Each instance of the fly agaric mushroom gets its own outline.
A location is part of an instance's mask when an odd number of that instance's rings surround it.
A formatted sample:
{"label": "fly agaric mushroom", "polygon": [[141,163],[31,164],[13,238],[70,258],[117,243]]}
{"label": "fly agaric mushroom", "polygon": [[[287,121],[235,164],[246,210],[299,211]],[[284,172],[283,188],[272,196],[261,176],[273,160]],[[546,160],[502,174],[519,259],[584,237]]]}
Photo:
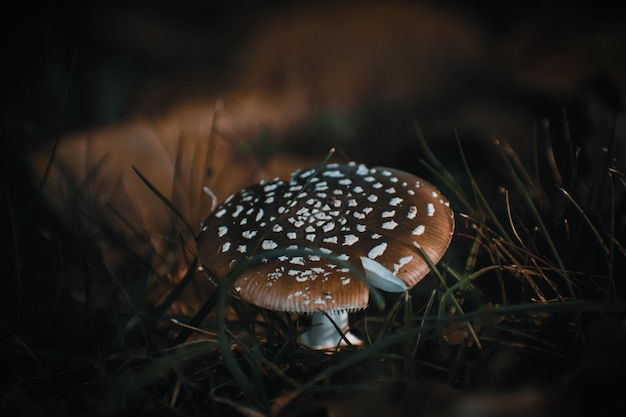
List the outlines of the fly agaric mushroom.
{"label": "fly agaric mushroom", "polygon": [[[289,183],[276,179],[253,185],[231,196],[204,221],[197,243],[198,255],[203,268],[219,281],[232,271],[237,263],[254,255],[261,255],[262,260],[245,269],[234,281],[234,293],[242,299],[263,308],[279,311],[312,314],[313,328],[301,337],[301,343],[313,348],[320,349],[338,346],[343,339],[326,315],[330,316],[351,343],[359,341],[348,332],[348,313],[367,308],[369,295],[368,284],[385,291],[405,291],[420,281],[430,270],[426,257],[435,265],[449,246],[454,227],[454,216],[448,202],[433,185],[411,174],[388,168],[368,168],[360,163],[328,165],[294,172]],[[346,262],[363,272],[368,282],[364,283],[346,266]],[[280,249],[279,255],[263,257],[264,253]]]}

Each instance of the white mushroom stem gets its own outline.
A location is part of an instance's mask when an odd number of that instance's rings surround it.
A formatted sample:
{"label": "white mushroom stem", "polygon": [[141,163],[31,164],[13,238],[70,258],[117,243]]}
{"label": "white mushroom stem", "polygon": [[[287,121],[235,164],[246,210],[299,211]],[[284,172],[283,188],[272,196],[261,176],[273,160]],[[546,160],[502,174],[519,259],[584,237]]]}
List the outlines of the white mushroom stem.
{"label": "white mushroom stem", "polygon": [[337,330],[339,328],[347,340],[353,345],[361,345],[362,341],[351,333],[349,330],[348,311],[334,312],[328,315],[322,312],[314,312],[311,317],[312,321],[312,328],[300,336],[300,343],[312,349],[320,350],[325,349],[332,349],[341,346],[347,346],[348,344]]}

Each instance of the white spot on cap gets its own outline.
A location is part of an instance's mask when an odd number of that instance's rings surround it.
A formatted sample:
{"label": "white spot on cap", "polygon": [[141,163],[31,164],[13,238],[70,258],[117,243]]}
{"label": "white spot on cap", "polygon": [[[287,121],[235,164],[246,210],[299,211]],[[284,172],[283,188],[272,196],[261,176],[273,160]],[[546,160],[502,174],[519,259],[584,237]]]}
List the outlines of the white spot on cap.
{"label": "white spot on cap", "polygon": [[368,256],[370,259],[374,259],[378,257],[379,256],[383,255],[387,247],[387,243],[386,242],[382,242],[374,247],[369,251]]}
{"label": "white spot on cap", "polygon": [[262,249],[266,250],[270,250],[274,249],[278,247],[278,244],[272,240],[264,240],[261,245]]}
{"label": "white spot on cap", "polygon": [[346,178],[340,180],[337,182],[341,185],[349,185],[353,182],[350,179]]}
{"label": "white spot on cap", "polygon": [[373,184],[372,187],[376,189],[379,189],[383,187],[383,184],[379,183],[381,182],[377,182]]}
{"label": "white spot on cap", "polygon": [[348,206],[350,207],[354,207],[358,206],[358,204],[356,200],[355,199],[351,199],[349,200],[348,201]]}
{"label": "white spot on cap", "polygon": [[218,229],[218,237],[222,237],[226,234],[228,233],[228,227],[226,226],[220,226]]}
{"label": "white spot on cap", "polygon": [[298,257],[293,257],[289,262],[289,263],[299,265],[304,265],[304,258],[300,256],[296,256]]}
{"label": "white spot on cap", "polygon": [[326,243],[332,243],[336,244],[338,243],[338,239],[337,236],[331,236],[323,239],[323,242]]}
{"label": "white spot on cap", "polygon": [[342,171],[338,170],[330,170],[328,171],[324,171],[322,174],[323,176],[335,178],[339,178],[344,177],[344,173]]}
{"label": "white spot on cap", "polygon": [[258,232],[254,230],[247,230],[243,232],[242,231],[242,236],[247,239],[250,239],[257,235]]}
{"label": "white spot on cap", "polygon": [[438,195],[438,193],[434,191],[431,193],[431,194],[433,198],[436,198]]}
{"label": "white spot on cap", "polygon": [[359,241],[359,238],[356,236],[352,234],[344,236],[344,240],[343,245],[346,246],[344,245],[350,246]]}
{"label": "white spot on cap", "polygon": [[399,259],[397,264],[394,264],[394,270],[392,274],[397,275],[400,269],[401,268],[409,263],[410,263],[413,258],[412,254]]}
{"label": "white spot on cap", "polygon": [[390,187],[384,191],[389,194],[393,194],[397,192],[396,191],[394,187]]}
{"label": "white spot on cap", "polygon": [[277,186],[278,188],[278,183],[275,183],[271,184],[265,185],[264,189],[263,187],[264,192],[268,193],[268,192],[276,190]]}
{"label": "white spot on cap", "polygon": [[273,231],[278,233],[283,231],[283,227],[281,225],[277,224],[275,224],[272,229]]}
{"label": "white spot on cap", "polygon": [[432,203],[428,203],[427,206],[427,215],[431,217],[434,215],[435,211],[434,205]]}
{"label": "white spot on cap", "polygon": [[373,233],[371,236],[372,239],[378,239],[382,237],[383,236],[377,233]]}
{"label": "white spot on cap", "polygon": [[237,209],[233,212],[232,217],[234,218],[238,217],[241,212],[243,211],[244,207],[240,205],[237,205],[236,208]]}
{"label": "white spot on cap", "polygon": [[327,223],[326,223],[322,226],[322,230],[326,233],[330,232],[331,231],[335,228],[335,223],[329,222]]}
{"label": "white spot on cap", "polygon": [[230,250],[231,244],[230,242],[225,242],[222,246],[222,252],[228,252],[226,251]]}
{"label": "white spot on cap", "polygon": [[216,211],[215,217],[221,218],[227,211],[225,208],[220,209],[217,213]]}
{"label": "white spot on cap", "polygon": [[390,200],[389,205],[393,206],[397,206],[403,202],[403,199],[398,197],[395,197]]}
{"label": "white spot on cap", "polygon": [[378,196],[374,194],[371,194],[367,197],[368,201],[372,202],[376,202],[378,200]]}
{"label": "white spot on cap", "polygon": [[386,222],[381,225],[382,228],[388,230],[394,230],[398,225],[399,224],[392,220]]}
{"label": "white spot on cap", "polygon": [[306,239],[312,242],[315,240],[316,235],[314,234],[308,234],[304,237],[306,237]]}
{"label": "white spot on cap", "polygon": [[364,219],[366,217],[365,214],[357,212],[354,212],[353,215],[355,218],[360,219]]}
{"label": "white spot on cap", "polygon": [[382,218],[387,218],[396,216],[395,215],[395,210],[390,210],[392,211],[383,211],[381,215]]}
{"label": "white spot on cap", "polygon": [[238,252],[242,253],[242,254],[247,252],[247,245],[239,245],[237,249]]}
{"label": "white spot on cap", "polygon": [[355,227],[358,232],[365,232],[366,228],[366,226],[362,224],[357,224],[356,227]]}
{"label": "white spot on cap", "polygon": [[260,208],[256,216],[255,221],[258,222],[261,220],[264,214],[264,210]]}
{"label": "white spot on cap", "polygon": [[365,165],[361,164],[360,164],[357,169],[356,174],[361,176],[366,175],[370,172],[369,171]]}
{"label": "white spot on cap", "polygon": [[413,219],[416,217],[417,213],[417,209],[415,206],[411,206],[407,214],[407,218],[409,219]]}
{"label": "white spot on cap", "polygon": [[297,237],[297,236],[296,232],[288,232],[287,235],[288,238],[292,240],[296,239]]}
{"label": "white spot on cap", "polygon": [[369,176],[362,179],[366,182],[371,182],[375,181],[375,177],[371,176]]}
{"label": "white spot on cap", "polygon": [[421,235],[423,234],[425,230],[425,226],[423,225],[418,225],[412,232],[413,235]]}
{"label": "white spot on cap", "polygon": [[346,285],[350,283],[350,278],[348,277],[341,277],[341,281],[342,285]]}

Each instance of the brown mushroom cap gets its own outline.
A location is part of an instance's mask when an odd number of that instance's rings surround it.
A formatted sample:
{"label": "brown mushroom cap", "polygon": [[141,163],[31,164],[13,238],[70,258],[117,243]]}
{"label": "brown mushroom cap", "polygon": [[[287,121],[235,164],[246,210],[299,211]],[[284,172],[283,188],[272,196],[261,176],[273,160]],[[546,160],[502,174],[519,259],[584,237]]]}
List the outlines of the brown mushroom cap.
{"label": "brown mushroom cap", "polygon": [[[236,294],[246,301],[268,309],[292,312],[359,310],[368,306],[369,288],[348,269],[334,261],[333,256],[366,273],[363,263],[380,264],[411,288],[431,270],[416,247],[420,247],[434,264],[438,262],[449,245],[454,227],[453,213],[448,202],[433,185],[411,174],[388,168],[369,168],[355,163],[325,165],[316,174],[316,168],[296,171],[289,183],[278,179],[251,186],[230,197],[205,220],[197,244],[199,259],[205,269],[219,282],[244,258],[279,249],[286,249],[279,256],[266,258],[250,267],[237,277],[233,287]],[[289,250],[312,249],[310,254],[291,254]]]}

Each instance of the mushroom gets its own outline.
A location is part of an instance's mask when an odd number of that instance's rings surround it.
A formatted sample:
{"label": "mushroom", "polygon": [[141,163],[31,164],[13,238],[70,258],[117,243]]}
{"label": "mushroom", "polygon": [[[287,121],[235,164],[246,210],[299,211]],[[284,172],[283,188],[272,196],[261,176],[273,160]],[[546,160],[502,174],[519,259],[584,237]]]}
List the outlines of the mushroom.
{"label": "mushroom", "polygon": [[[335,348],[347,340],[354,345],[360,341],[349,332],[348,313],[367,308],[370,285],[385,291],[404,292],[420,281],[431,270],[425,256],[435,265],[449,246],[454,227],[454,216],[448,202],[433,185],[411,174],[390,168],[371,168],[352,162],[347,164],[329,164],[322,167],[296,171],[289,182],[277,179],[250,186],[228,198],[203,223],[197,243],[198,256],[204,269],[219,282],[241,261],[255,255],[261,260],[246,268],[234,281],[232,292],[243,300],[263,308],[279,311],[312,314],[313,327],[301,336],[300,343],[315,349]],[[364,273],[367,283],[358,278],[355,269]]]}

